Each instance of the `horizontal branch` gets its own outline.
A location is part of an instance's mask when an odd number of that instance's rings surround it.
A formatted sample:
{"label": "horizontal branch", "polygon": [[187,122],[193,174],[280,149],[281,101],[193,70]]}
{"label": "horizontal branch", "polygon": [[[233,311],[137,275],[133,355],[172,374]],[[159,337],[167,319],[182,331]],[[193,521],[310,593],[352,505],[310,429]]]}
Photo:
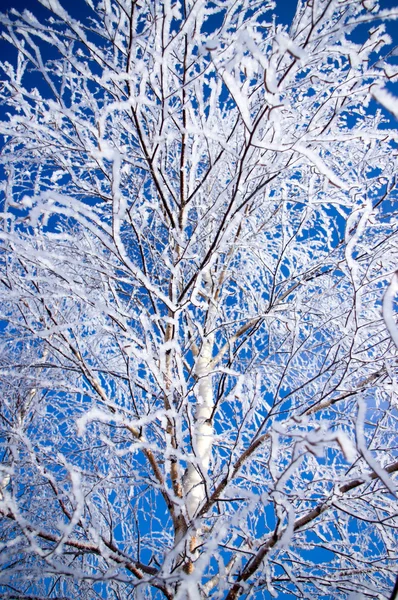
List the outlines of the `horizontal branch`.
{"label": "horizontal branch", "polygon": [[[118,564],[123,566],[135,576],[139,579],[143,579],[143,573],[153,576],[158,575],[158,570],[154,568],[137,561],[133,561],[127,557],[111,542],[102,536],[101,539],[104,544],[112,553],[112,560]],[[62,536],[58,536],[33,527],[29,525],[28,527],[31,533],[41,539],[58,545],[62,543],[81,552],[102,556],[102,552],[99,546],[95,544],[74,539],[68,539],[64,540]],[[10,519],[17,522],[15,515],[9,510],[5,510],[0,507],[0,516]]]}

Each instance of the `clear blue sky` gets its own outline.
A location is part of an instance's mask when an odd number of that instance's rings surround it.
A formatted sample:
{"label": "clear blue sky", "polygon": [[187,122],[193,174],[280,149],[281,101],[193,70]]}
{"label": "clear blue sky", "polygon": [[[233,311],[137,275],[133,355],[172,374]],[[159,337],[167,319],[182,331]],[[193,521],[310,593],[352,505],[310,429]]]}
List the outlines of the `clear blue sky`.
{"label": "clear blue sky", "polygon": [[[15,8],[18,10],[22,10],[26,8],[32,11],[37,17],[48,15],[48,11],[41,6],[38,0],[1,0],[1,4],[0,11],[3,12],[11,8]],[[297,0],[276,0],[276,13],[280,22],[289,23],[294,13],[297,2]],[[74,14],[76,14],[76,6],[81,6],[85,11],[85,5],[84,0],[60,0],[62,5],[66,7],[74,7]],[[398,6],[398,0],[379,0],[380,8],[389,8],[394,6]],[[389,26],[389,32],[395,39],[395,43],[398,43],[398,22],[393,23],[395,24]]]}
{"label": "clear blue sky", "polygon": [[[27,8],[37,15],[39,12],[44,15],[47,11],[42,7],[41,7],[38,0],[1,0],[1,6],[0,11],[3,12],[10,8],[14,8],[21,10]],[[296,6],[296,0],[277,0],[277,13],[279,18],[285,22],[290,21]],[[74,0],[60,0],[62,5],[66,8],[69,6],[74,6],[74,13],[76,13],[76,8],[79,4],[83,7],[85,7],[84,0],[79,0],[78,3]],[[389,5],[394,5],[394,3],[391,4],[390,0],[383,0],[383,4],[385,1]]]}

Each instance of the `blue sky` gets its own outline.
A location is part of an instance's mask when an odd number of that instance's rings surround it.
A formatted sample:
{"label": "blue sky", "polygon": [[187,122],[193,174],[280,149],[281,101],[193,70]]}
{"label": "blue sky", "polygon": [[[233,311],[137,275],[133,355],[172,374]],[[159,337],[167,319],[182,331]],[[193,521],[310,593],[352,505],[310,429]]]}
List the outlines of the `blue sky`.
{"label": "blue sky", "polygon": [[[45,17],[50,13],[40,4],[39,0],[2,0],[0,10],[2,12],[14,8],[20,11],[27,9],[31,10],[38,18]],[[294,14],[297,3],[297,0],[276,0],[276,7],[275,12],[278,18],[281,23],[289,24]],[[77,15],[76,6],[82,7],[81,17],[84,17],[85,4],[84,0],[79,0],[78,4],[76,0],[60,0],[62,5],[66,8],[74,8],[73,13]],[[395,43],[398,44],[398,22],[393,22],[388,24],[387,28]],[[381,9],[393,7],[398,5],[398,0],[379,0]],[[3,55],[4,49],[0,47],[0,59],[8,58]]]}
{"label": "blue sky", "polygon": [[[37,15],[40,13],[44,15],[48,12],[41,6],[38,0],[2,0],[1,5],[1,11],[5,11],[11,8],[22,10],[27,8]],[[280,19],[285,22],[289,21],[294,13],[296,2],[295,0],[277,0],[277,7],[276,11]],[[72,6],[76,6],[76,1],[72,0],[61,0],[61,2],[65,7]],[[391,0],[383,0],[383,5],[395,5],[389,1]],[[83,8],[85,5],[83,0],[80,0],[80,4]]]}
{"label": "blue sky", "polygon": [[[2,0],[1,5],[1,12],[11,8],[15,8],[19,10],[22,10],[26,8],[33,11],[38,15],[39,11],[43,14],[47,12],[40,4],[38,0]],[[276,0],[276,12],[281,21],[285,22],[289,22],[293,14],[297,3],[296,0]],[[380,8],[387,8],[398,5],[396,0],[379,0]],[[65,7],[74,5],[76,7],[76,0],[61,0],[61,2]],[[80,4],[83,8],[84,4],[83,0],[80,0]]]}
{"label": "blue sky", "polygon": [[[39,18],[44,17],[48,14],[48,11],[41,6],[37,0],[2,0],[1,11],[4,11],[10,8],[15,8],[19,10],[28,9],[35,13]],[[295,0],[278,0],[276,12],[280,21],[287,23],[291,20],[296,4]],[[76,6],[85,6],[83,0],[61,0],[61,2],[66,8],[70,7],[74,9],[74,14],[76,14]],[[398,4],[398,0],[382,0],[381,3],[382,8],[386,8]],[[398,25],[396,23],[393,27],[389,26],[389,30],[392,35],[395,31],[396,35]],[[1,58],[6,59],[7,57],[3,55],[4,49],[4,45],[0,49]],[[292,596],[284,596],[281,594],[278,598],[287,598]],[[84,17],[84,10],[81,14],[82,18]]]}

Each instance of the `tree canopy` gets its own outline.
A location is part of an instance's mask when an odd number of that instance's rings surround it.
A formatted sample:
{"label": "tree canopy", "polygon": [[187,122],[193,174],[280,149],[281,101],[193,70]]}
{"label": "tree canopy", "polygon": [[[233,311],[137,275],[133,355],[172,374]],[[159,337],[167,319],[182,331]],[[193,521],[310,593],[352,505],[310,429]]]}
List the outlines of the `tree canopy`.
{"label": "tree canopy", "polygon": [[48,20],[39,20],[28,10],[0,15],[2,41],[13,54],[1,62],[0,117],[2,183],[0,307],[0,590],[4,598],[173,598],[181,600],[255,598],[391,598],[398,558],[397,529],[397,344],[398,238],[396,201],[398,102],[391,87],[398,74],[395,47],[386,26],[398,17],[398,9],[380,9],[375,0],[300,0],[289,28],[273,19],[274,2],[261,0],[86,0],[83,16],[75,16],[73,3],[39,0],[48,11]]}

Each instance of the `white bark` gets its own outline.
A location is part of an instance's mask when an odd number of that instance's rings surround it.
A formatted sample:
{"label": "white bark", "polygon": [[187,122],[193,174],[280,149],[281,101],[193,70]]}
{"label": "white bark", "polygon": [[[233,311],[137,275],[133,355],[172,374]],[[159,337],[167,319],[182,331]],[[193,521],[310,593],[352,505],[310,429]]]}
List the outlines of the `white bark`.
{"label": "white bark", "polygon": [[373,107],[372,97],[393,114],[397,112],[390,97],[376,92],[397,76],[389,36],[380,20],[398,17],[398,9],[379,12],[375,1],[329,0],[301,2],[289,29],[265,14],[268,0],[88,0],[77,21],[72,0],[43,1],[56,18],[40,25],[29,11],[0,16],[0,43],[14,46],[1,66],[0,92],[1,181],[0,344],[0,595],[82,597],[184,597],[234,600],[242,594],[348,598],[350,593],[389,597],[398,558],[394,536],[398,528],[396,501],[392,496],[397,476],[397,275],[390,279],[398,263],[396,132]]}
{"label": "white bark", "polygon": [[207,313],[206,326],[199,355],[196,359],[195,368],[195,375],[197,379],[196,390],[196,402],[192,432],[192,448],[193,452],[192,461],[188,463],[184,481],[184,490],[186,501],[187,512],[189,519],[193,519],[206,496],[206,481],[210,464],[213,441],[213,426],[212,421],[214,405],[213,388],[213,378],[211,372],[211,363],[213,356],[214,340],[213,323],[216,312],[215,302],[212,291],[212,282],[209,269],[207,269],[203,276],[205,295],[209,305]]}
{"label": "white bark", "polygon": [[192,434],[193,454],[192,461],[188,464],[184,482],[184,490],[187,501],[187,512],[190,519],[194,518],[201,504],[205,498],[206,488],[205,483],[210,463],[213,440],[213,427],[211,419],[214,406],[212,376],[209,369],[213,353],[214,339],[214,334],[209,334],[203,341],[202,348],[196,362],[195,374],[198,379],[197,388],[197,404],[195,408],[195,419]]}

